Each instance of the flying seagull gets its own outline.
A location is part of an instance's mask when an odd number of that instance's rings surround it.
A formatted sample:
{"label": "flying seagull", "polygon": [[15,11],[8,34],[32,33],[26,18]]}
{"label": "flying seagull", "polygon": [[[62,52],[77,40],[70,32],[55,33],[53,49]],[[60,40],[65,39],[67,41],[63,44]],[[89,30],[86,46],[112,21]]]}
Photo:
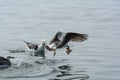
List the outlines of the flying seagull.
{"label": "flying seagull", "polygon": [[45,57],[45,41],[43,40],[42,39],[41,44],[36,44],[29,42],[28,42],[24,40],[23,41],[25,42],[28,54],[29,52],[31,56],[36,56]]}
{"label": "flying seagull", "polygon": [[46,44],[46,49],[50,51],[54,51],[54,57],[56,54],[56,49],[60,49],[61,48],[66,47],[66,53],[68,54],[72,51],[68,45],[68,42],[72,41],[77,42],[82,42],[88,39],[88,35],[87,34],[83,34],[71,32],[63,33],[65,32],[58,31],[55,35],[51,40],[47,46]]}

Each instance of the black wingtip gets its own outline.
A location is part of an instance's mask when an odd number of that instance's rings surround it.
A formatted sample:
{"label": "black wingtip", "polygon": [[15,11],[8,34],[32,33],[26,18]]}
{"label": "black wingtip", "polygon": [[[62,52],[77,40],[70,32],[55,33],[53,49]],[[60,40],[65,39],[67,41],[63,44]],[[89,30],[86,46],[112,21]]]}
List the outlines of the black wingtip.
{"label": "black wingtip", "polygon": [[82,41],[84,41],[88,39],[88,34],[81,34]]}
{"label": "black wingtip", "polygon": [[87,40],[88,38],[88,34],[84,34],[84,39]]}
{"label": "black wingtip", "polygon": [[28,44],[28,42],[24,40],[21,41],[26,42],[24,43]]}

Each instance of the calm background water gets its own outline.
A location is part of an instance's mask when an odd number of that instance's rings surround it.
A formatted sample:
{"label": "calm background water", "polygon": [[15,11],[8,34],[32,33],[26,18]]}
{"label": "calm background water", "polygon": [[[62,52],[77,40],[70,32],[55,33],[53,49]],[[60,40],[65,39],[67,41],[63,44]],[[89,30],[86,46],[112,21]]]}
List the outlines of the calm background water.
{"label": "calm background water", "polygon": [[24,61],[29,61],[26,63],[30,63],[34,66],[28,66],[28,68],[21,66],[17,67],[14,65],[10,68],[6,70],[1,70],[0,73],[0,80],[6,79],[7,80],[34,80],[81,80],[79,79],[87,80],[85,79],[92,80],[120,80],[120,44],[120,0],[0,0],[0,55],[3,56],[9,55],[13,55],[20,58],[23,57],[23,53],[10,53],[6,50],[10,50],[25,49],[24,44],[22,40],[24,40],[36,43],[40,43],[42,39],[45,39],[47,43],[57,31],[71,32],[85,33],[89,35],[89,39],[86,41],[82,43],[70,43],[72,50],[74,50],[72,52],[68,57],[65,53],[65,49],[57,50],[57,54],[54,58],[52,52],[50,52],[46,51],[46,55],[47,59],[40,62],[44,62],[41,64],[39,64],[32,62],[34,60],[29,60],[25,59]]}

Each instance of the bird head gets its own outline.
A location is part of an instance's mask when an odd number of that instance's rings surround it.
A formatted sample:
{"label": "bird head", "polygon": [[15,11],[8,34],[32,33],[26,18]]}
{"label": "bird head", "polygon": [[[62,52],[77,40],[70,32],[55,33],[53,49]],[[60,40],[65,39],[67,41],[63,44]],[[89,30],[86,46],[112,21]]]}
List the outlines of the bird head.
{"label": "bird head", "polygon": [[12,58],[13,59],[16,57],[8,56],[5,58],[8,59],[8,60]]}
{"label": "bird head", "polygon": [[42,45],[45,45],[46,44],[44,38],[41,42]]}

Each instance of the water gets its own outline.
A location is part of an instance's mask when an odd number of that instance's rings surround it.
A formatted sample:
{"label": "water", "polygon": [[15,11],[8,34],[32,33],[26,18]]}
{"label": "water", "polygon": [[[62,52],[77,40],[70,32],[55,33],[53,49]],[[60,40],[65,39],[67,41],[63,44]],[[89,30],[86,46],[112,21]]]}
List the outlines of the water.
{"label": "water", "polygon": [[[119,55],[120,41],[120,0],[0,0],[0,55],[3,56],[11,55],[16,57],[19,59],[14,62],[11,67],[5,70],[0,70],[0,80],[26,80],[83,80],[120,80],[120,54]],[[40,43],[42,39],[45,39],[47,43],[57,31],[71,32],[85,33],[89,35],[88,40],[82,43],[73,43],[75,42],[70,43],[72,52],[68,57],[65,53],[65,49],[57,50],[57,55],[53,58],[53,53],[46,51],[46,59],[33,58],[24,55],[24,52],[19,53],[15,52],[16,53],[11,53],[7,50],[24,50],[24,42],[21,40],[24,40],[36,43]],[[20,64],[15,64],[20,62]]]}

